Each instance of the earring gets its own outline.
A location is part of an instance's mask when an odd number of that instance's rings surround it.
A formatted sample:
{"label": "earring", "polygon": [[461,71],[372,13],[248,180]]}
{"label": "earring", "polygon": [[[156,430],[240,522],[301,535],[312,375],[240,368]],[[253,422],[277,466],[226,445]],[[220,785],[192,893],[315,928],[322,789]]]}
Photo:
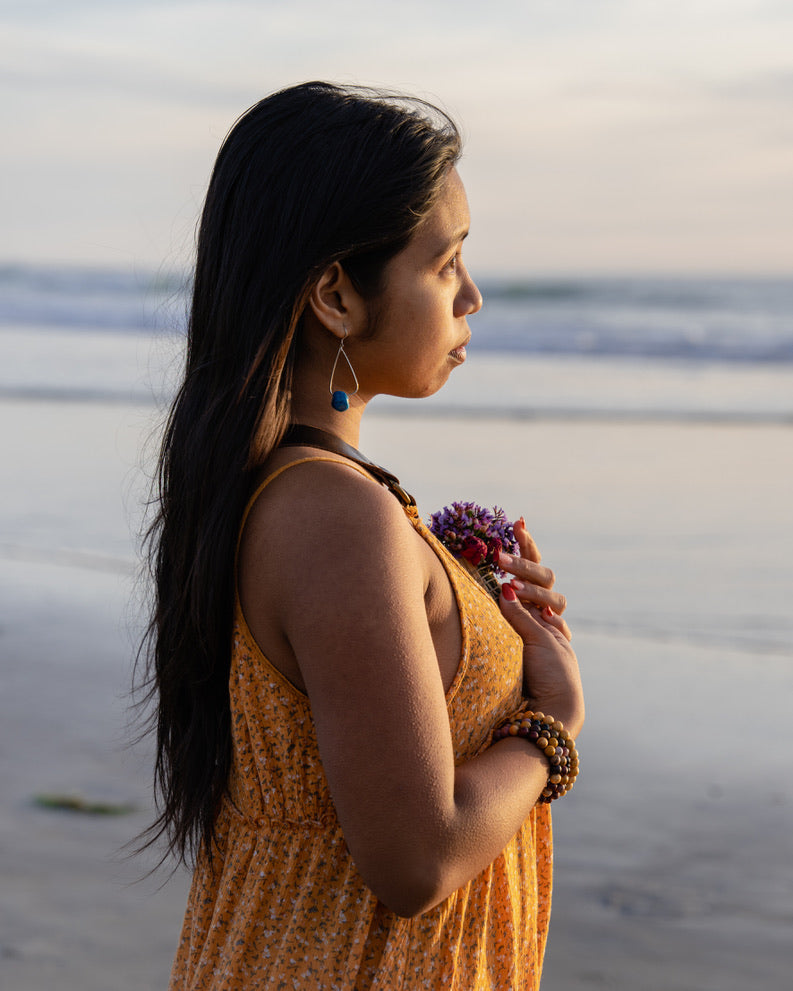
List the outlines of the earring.
{"label": "earring", "polygon": [[[349,409],[349,396],[357,394],[359,390],[358,380],[349,358],[344,348],[344,341],[348,333],[346,326],[344,326],[344,337],[340,340],[339,347],[333,366],[331,373],[329,388],[331,395],[331,404],[334,409],[340,412],[343,412]],[[345,359],[355,382],[355,388],[353,393],[349,394],[342,390],[333,390],[333,380],[339,360],[342,355]]]}

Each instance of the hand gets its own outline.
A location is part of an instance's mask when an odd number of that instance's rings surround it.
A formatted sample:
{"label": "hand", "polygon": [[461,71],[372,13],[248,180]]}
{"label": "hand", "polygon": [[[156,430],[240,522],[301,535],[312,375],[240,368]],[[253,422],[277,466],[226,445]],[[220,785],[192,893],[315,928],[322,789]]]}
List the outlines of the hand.
{"label": "hand", "polygon": [[584,721],[584,700],[576,655],[570,646],[571,634],[569,627],[559,614],[566,608],[565,596],[551,590],[556,580],[553,571],[541,565],[541,555],[523,520],[522,516],[514,525],[513,529],[520,552],[519,556],[502,554],[498,566],[516,576],[508,585],[502,586],[501,606],[503,615],[524,640],[524,694],[535,709],[562,721],[575,737]]}
{"label": "hand", "polygon": [[562,721],[571,735],[576,736],[584,722],[584,700],[577,658],[565,635],[549,617],[550,610],[546,606],[542,611],[531,604],[527,609],[519,602],[512,585],[503,585],[500,603],[502,613],[523,640],[523,694],[534,710]]}
{"label": "hand", "polygon": [[541,556],[537,547],[526,527],[525,521],[522,516],[513,526],[513,531],[520,550],[520,556],[503,553],[499,556],[498,564],[501,569],[515,576],[510,584],[523,604],[528,603],[542,609],[549,607],[553,615],[544,614],[544,619],[562,633],[567,640],[571,640],[571,631],[560,615],[566,608],[566,598],[558,592],[551,591],[555,582],[554,572],[540,564]]}

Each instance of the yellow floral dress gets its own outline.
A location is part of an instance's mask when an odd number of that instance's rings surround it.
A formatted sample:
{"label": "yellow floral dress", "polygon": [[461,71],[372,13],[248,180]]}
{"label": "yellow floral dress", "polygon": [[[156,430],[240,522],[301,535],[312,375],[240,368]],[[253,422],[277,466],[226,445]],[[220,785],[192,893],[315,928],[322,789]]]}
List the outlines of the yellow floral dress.
{"label": "yellow floral dress", "polygon": [[[550,912],[552,848],[549,806],[539,803],[513,839],[491,865],[436,907],[411,920],[397,916],[380,903],[360,878],[343,838],[319,755],[309,700],[266,660],[248,628],[236,596],[230,681],[233,747],[229,792],[217,818],[218,847],[211,860],[203,854],[197,862],[169,991],[245,991],[279,989],[395,991],[507,991],[538,988]],[[412,506],[405,509],[410,521],[439,557],[454,589],[462,627],[461,663],[446,697],[456,762],[463,763],[488,747],[493,726],[519,707],[522,676],[522,644],[493,601],[430,533]],[[260,493],[281,471],[267,479],[252,496],[242,522]]]}

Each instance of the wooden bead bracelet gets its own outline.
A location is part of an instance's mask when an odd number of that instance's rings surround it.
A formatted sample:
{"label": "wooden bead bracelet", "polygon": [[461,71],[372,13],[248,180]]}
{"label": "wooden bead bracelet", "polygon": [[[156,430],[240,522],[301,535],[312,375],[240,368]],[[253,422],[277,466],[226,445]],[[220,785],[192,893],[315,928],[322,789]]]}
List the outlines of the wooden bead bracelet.
{"label": "wooden bead bracelet", "polygon": [[548,782],[537,801],[548,803],[563,796],[571,789],[578,774],[579,760],[574,740],[564,728],[563,724],[540,712],[535,713],[529,710],[520,710],[493,731],[493,742],[512,736],[522,737],[533,743],[541,750],[548,760],[550,764]]}

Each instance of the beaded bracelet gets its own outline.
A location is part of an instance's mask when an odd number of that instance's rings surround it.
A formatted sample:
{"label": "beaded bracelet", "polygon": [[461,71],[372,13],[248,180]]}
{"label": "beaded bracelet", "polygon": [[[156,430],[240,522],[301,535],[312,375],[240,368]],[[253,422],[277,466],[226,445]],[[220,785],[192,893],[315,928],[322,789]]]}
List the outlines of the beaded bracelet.
{"label": "beaded bracelet", "polygon": [[548,782],[537,801],[547,804],[570,791],[578,774],[579,760],[574,740],[564,728],[563,724],[540,712],[535,713],[524,709],[517,712],[493,731],[493,742],[511,736],[521,736],[535,744],[549,760],[550,765]]}

